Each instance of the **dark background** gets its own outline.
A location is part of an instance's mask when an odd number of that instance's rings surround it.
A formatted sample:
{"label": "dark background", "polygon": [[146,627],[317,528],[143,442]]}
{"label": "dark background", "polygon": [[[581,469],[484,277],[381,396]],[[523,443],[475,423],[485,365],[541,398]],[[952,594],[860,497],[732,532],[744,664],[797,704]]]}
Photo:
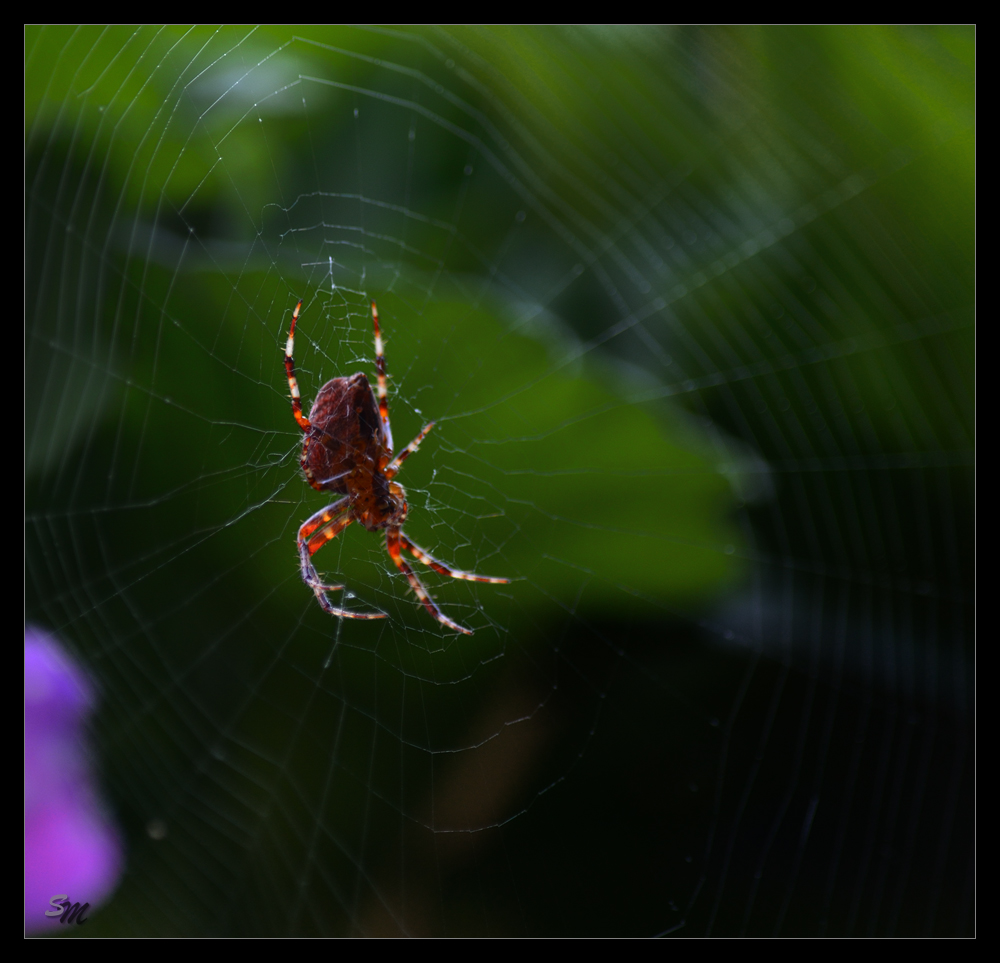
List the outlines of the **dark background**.
{"label": "dark background", "polygon": [[[970,28],[539,28],[467,29],[26,27],[26,610],[86,664],[103,694],[91,735],[108,803],[129,847],[119,892],[77,935],[970,935],[973,931],[974,31]],[[455,639],[415,606],[373,536],[352,528],[321,565],[391,617],[383,622],[330,622],[296,573],[295,528],[323,502],[302,483],[280,352],[295,299],[307,299],[295,352],[306,402],[325,379],[373,366],[367,298],[377,296],[384,321],[397,447],[433,417],[440,425],[406,466],[413,538],[461,567],[518,579],[506,588],[426,579],[445,611],[477,631]]]}

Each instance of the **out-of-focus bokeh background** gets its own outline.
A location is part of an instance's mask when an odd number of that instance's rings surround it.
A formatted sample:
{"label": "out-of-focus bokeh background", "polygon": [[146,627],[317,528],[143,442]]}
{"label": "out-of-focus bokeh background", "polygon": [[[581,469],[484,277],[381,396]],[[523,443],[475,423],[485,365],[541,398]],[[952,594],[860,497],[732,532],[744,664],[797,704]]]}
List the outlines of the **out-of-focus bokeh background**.
{"label": "out-of-focus bokeh background", "polygon": [[[117,889],[74,935],[966,935],[973,932],[974,29],[968,28],[222,28],[69,26],[25,28],[27,614],[85,666],[95,690],[88,745],[125,866]],[[438,425],[398,476],[409,492],[408,535],[447,563],[514,581],[498,587],[421,573],[441,608],[476,634],[456,636],[420,608],[377,537],[354,525],[314,558],[321,573],[347,586],[344,606],[387,613],[384,621],[335,620],[321,611],[298,574],[295,531],[325,500],[303,482],[282,357],[291,309],[304,298],[295,355],[306,404],[329,378],[375,368],[368,299],[380,303],[397,448],[433,418]]]}

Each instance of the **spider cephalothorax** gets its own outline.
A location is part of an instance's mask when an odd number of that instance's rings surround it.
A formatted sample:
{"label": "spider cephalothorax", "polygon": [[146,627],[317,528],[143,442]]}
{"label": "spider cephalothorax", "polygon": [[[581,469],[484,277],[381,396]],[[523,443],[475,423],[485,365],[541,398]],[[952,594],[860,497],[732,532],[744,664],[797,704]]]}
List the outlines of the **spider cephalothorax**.
{"label": "spider cephalothorax", "polygon": [[406,458],[415,451],[434,425],[431,421],[399,455],[392,458],[393,444],[388,411],[385,361],[376,303],[371,301],[378,380],[378,403],[365,373],[331,379],[320,389],[307,418],[303,414],[293,359],[295,327],[302,307],[301,299],[293,312],[285,355],[285,365],[292,399],[293,415],[305,434],[300,462],[308,483],[317,490],[344,496],[308,519],[299,529],[298,546],[303,580],[313,590],[324,611],[337,616],[361,619],[384,618],[384,613],[350,611],[331,604],[325,592],[341,590],[343,586],[322,583],[310,557],[355,520],[371,532],[385,530],[388,553],[428,612],[437,620],[457,632],[472,633],[443,614],[401,554],[404,550],[435,571],[455,578],[503,585],[510,580],[454,570],[430,556],[407,538],[401,530],[408,512],[404,488],[393,480]]}

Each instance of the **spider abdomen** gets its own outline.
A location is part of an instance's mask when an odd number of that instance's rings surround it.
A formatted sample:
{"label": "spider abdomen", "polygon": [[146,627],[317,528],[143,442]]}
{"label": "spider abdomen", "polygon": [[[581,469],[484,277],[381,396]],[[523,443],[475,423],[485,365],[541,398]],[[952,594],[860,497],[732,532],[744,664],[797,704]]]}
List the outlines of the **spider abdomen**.
{"label": "spider abdomen", "polygon": [[309,483],[318,490],[348,494],[351,476],[369,476],[378,469],[381,459],[388,461],[390,454],[386,448],[378,407],[366,375],[360,372],[348,377],[336,378],[327,382],[318,393],[309,414],[310,428],[306,431],[301,458],[301,465]]}

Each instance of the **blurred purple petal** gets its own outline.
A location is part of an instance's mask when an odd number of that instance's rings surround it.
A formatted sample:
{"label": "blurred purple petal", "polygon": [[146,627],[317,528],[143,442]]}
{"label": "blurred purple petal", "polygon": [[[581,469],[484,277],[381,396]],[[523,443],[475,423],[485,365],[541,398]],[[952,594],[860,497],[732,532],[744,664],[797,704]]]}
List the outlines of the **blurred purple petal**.
{"label": "blurred purple petal", "polygon": [[46,917],[52,895],[66,893],[71,901],[98,906],[116,886],[121,868],[121,846],[113,824],[106,818],[95,793],[90,758],[83,734],[86,718],[94,703],[93,689],[86,678],[52,636],[35,628],[25,631],[25,927],[28,932],[43,932],[59,926],[58,918]]}

